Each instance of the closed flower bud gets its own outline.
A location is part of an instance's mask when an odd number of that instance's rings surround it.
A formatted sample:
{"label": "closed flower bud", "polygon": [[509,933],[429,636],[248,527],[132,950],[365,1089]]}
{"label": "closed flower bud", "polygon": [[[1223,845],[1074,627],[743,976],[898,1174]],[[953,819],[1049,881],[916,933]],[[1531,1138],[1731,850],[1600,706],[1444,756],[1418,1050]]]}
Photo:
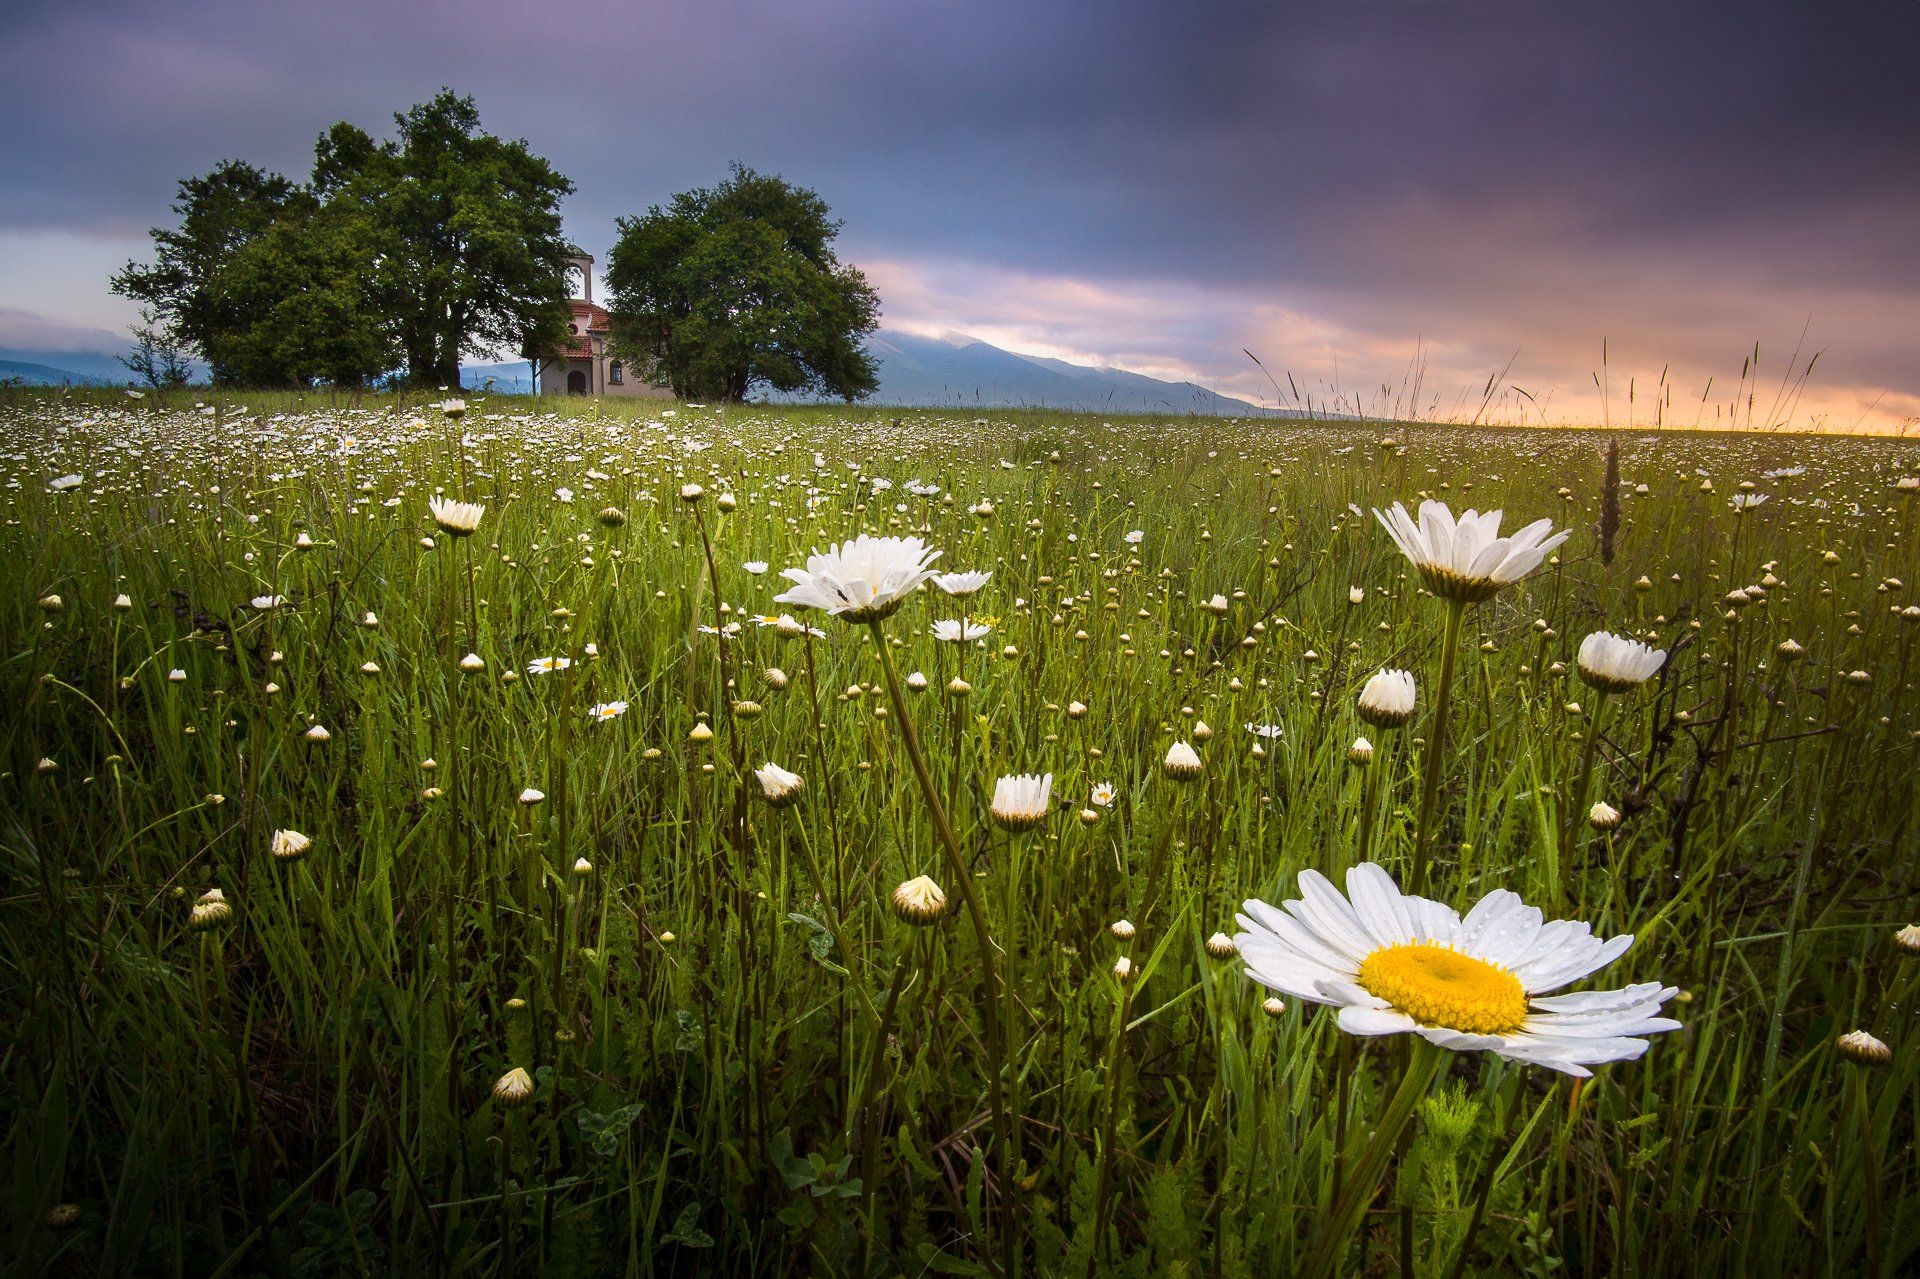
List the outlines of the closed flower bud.
{"label": "closed flower bud", "polygon": [[948,902],[946,894],[930,877],[923,875],[901,883],[893,892],[890,899],[893,911],[903,922],[917,926],[931,925],[944,915]]}
{"label": "closed flower bud", "polygon": [[288,829],[274,830],[270,843],[270,852],[273,857],[282,861],[295,861],[304,857],[310,852],[313,842],[311,838],[296,830]]}
{"label": "closed flower bud", "polygon": [[1125,919],[1119,919],[1109,926],[1109,931],[1114,938],[1121,941],[1131,940],[1135,935],[1135,926],[1129,921]]}
{"label": "closed flower bud", "polygon": [[232,915],[232,908],[218,887],[212,887],[201,895],[191,909],[188,921],[189,927],[195,930],[205,930],[228,921]]}
{"label": "closed flower bud", "polygon": [[308,729],[304,735],[306,740],[315,744],[324,744],[330,740],[331,734],[323,725],[315,724]]}
{"label": "closed flower bud", "polygon": [[1119,981],[1123,983],[1130,981],[1134,974],[1134,967],[1131,959],[1126,956],[1120,956],[1112,966],[1112,974]]}
{"label": "closed flower bud", "polygon": [[1229,959],[1237,953],[1237,947],[1233,939],[1223,932],[1216,932],[1207,939],[1205,946],[1208,955],[1216,959]]}
{"label": "closed flower bud", "polygon": [[1598,801],[1591,806],[1588,816],[1589,825],[1595,830],[1605,832],[1617,829],[1622,821],[1622,814],[1611,805],[1603,801]]}
{"label": "closed flower bud", "polygon": [[774,667],[765,669],[762,674],[762,680],[768,688],[776,691],[783,690],[789,685],[789,678],[782,668]]}
{"label": "closed flower bud", "polygon": [[1270,996],[1262,1001],[1262,1010],[1268,1017],[1277,1018],[1283,1015],[1286,1009],[1284,1001],[1276,996]]}
{"label": "closed flower bud", "polygon": [[469,674],[479,673],[485,670],[486,662],[476,653],[470,652],[460,660],[459,667],[462,672]]}
{"label": "closed flower bud", "polygon": [[1163,773],[1175,781],[1190,781],[1200,776],[1203,770],[1202,760],[1191,745],[1186,742],[1174,742],[1163,759]]}
{"label": "closed flower bud", "polygon": [[947,692],[952,697],[958,699],[968,697],[972,690],[972,686],[964,680],[956,676],[947,684]]}
{"label": "closed flower bud", "polygon": [[597,518],[604,527],[611,528],[617,528],[623,526],[627,520],[626,514],[618,508],[610,506],[599,511]]}
{"label": "closed flower bud", "polygon": [[1884,1065],[1892,1059],[1892,1051],[1888,1045],[1865,1030],[1853,1030],[1838,1037],[1836,1046],[1842,1056],[1851,1061],[1862,1065],[1877,1066]]}
{"label": "closed flower bud", "polygon": [[579,857],[572,866],[572,873],[577,878],[585,878],[592,875],[594,869],[592,863],[584,857]]}
{"label": "closed flower bud", "polygon": [[1895,935],[1894,942],[1899,949],[1908,954],[1920,955],[1920,925],[1910,924],[1900,929]]}
{"label": "closed flower bud", "polygon": [[1358,767],[1368,766],[1373,760],[1375,752],[1373,744],[1365,737],[1361,736],[1356,738],[1350,747],[1347,756],[1349,763]]}
{"label": "closed flower bud", "polygon": [[1360,718],[1379,729],[1395,729],[1405,726],[1414,717],[1417,701],[1417,688],[1413,677],[1408,671],[1383,669],[1368,679],[1360,694],[1356,708]]}
{"label": "closed flower bud", "polygon": [[39,599],[38,604],[40,609],[45,613],[56,614],[64,611],[64,600],[59,594],[49,594]]}
{"label": "closed flower bud", "polygon": [[714,735],[713,731],[705,721],[698,721],[688,733],[688,741],[695,743],[703,743],[712,739]]}
{"label": "closed flower bud", "polygon": [[524,1068],[516,1067],[504,1074],[494,1083],[491,1092],[494,1102],[503,1108],[512,1109],[526,1104],[533,1096],[535,1089],[534,1080]]}
{"label": "closed flower bud", "polygon": [[680,498],[684,503],[693,504],[699,502],[704,495],[704,489],[698,483],[688,483],[681,486],[679,493]]}
{"label": "closed flower bud", "polygon": [[524,806],[531,806],[536,805],[544,801],[546,797],[543,791],[532,787],[527,787],[518,795],[518,802]]}

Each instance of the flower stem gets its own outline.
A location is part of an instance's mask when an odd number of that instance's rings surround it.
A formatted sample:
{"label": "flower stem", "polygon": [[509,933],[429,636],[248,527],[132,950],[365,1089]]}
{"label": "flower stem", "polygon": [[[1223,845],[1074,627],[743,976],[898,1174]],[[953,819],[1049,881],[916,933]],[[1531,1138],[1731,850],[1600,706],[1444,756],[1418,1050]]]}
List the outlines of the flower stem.
{"label": "flower stem", "polygon": [[869,623],[898,728],[916,778],[928,803],[930,816],[974,931],[982,973],[982,996],[980,1000],[989,1054],[989,1101],[1001,1158],[1003,1216],[1002,1229],[1002,1273],[1010,1276],[1015,1272],[1016,1244],[1014,1229],[1013,1140],[1008,1113],[1004,1103],[1005,1044],[997,1006],[997,969],[994,957],[995,946],[972,877],[931,774],[898,683],[893,661],[878,620]]}
{"label": "flower stem", "polygon": [[1417,893],[1423,891],[1430,852],[1440,775],[1443,768],[1457,650],[1466,606],[1463,602],[1449,601],[1440,675],[1432,726],[1425,752],[1423,783],[1408,890]]}
{"label": "flower stem", "polygon": [[1413,1041],[1408,1067],[1361,1156],[1356,1160],[1342,1190],[1336,1200],[1306,1268],[1301,1272],[1306,1279],[1321,1279],[1333,1273],[1380,1182],[1388,1160],[1419,1102],[1426,1096],[1442,1062],[1444,1051],[1418,1036]]}

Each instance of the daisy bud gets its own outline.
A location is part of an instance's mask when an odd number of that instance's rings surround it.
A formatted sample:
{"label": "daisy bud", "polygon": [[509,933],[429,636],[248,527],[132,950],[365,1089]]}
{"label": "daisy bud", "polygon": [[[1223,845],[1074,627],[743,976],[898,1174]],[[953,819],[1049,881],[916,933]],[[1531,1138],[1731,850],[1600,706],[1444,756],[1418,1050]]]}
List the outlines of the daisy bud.
{"label": "daisy bud", "polygon": [[1895,934],[1894,941],[1896,947],[1907,954],[1920,955],[1920,925],[1911,924],[1902,928]]}
{"label": "daisy bud", "polygon": [[731,493],[723,493],[716,498],[716,507],[723,512],[730,512],[736,509],[738,503]]}
{"label": "daisy bud", "polygon": [[972,690],[972,686],[964,680],[956,676],[947,684],[947,691],[950,696],[957,699],[961,699],[969,696]]}
{"label": "daisy bud", "polygon": [[891,895],[891,906],[897,917],[907,924],[921,926],[932,924],[944,915],[948,902],[947,896],[930,877],[923,875],[899,884]]}
{"label": "daisy bud", "polygon": [[323,744],[330,740],[331,734],[323,725],[315,724],[307,730],[304,736],[307,741],[316,744]]}
{"label": "daisy bud", "polygon": [[1078,701],[1071,701],[1067,707],[1065,712],[1068,718],[1076,720],[1082,718],[1087,714],[1088,708],[1082,703]]}
{"label": "daisy bud", "polygon": [[1134,974],[1134,967],[1131,959],[1126,956],[1121,956],[1114,963],[1112,969],[1113,976],[1120,982],[1125,983],[1131,980]]}
{"label": "daisy bud", "polygon": [[225,922],[231,918],[232,909],[219,888],[214,886],[202,894],[190,911],[188,926],[196,931],[205,930]]}
{"label": "daisy bud", "polygon": [[535,1088],[534,1080],[524,1068],[516,1067],[500,1077],[494,1084],[491,1091],[492,1100],[502,1108],[511,1109],[520,1107],[532,1098]]}
{"label": "daisy bud", "polygon": [[680,499],[689,505],[698,503],[704,495],[704,489],[698,483],[687,483],[682,486],[679,492]]}
{"label": "daisy bud", "polygon": [[1203,770],[1201,759],[1188,742],[1174,742],[1163,759],[1163,772],[1169,778],[1178,781],[1190,781],[1200,776]]}
{"label": "daisy bud", "polygon": [[774,667],[765,669],[762,674],[763,681],[769,689],[777,691],[785,689],[789,683],[789,678],[781,668]]}
{"label": "daisy bud", "polygon": [[371,676],[379,674],[381,669],[374,661],[367,661],[362,664],[359,669],[363,674]]}
{"label": "daisy bud", "polygon": [[1208,955],[1216,959],[1227,959],[1232,957],[1238,952],[1234,940],[1223,932],[1216,932],[1207,939],[1205,946]]}
{"label": "daisy bud", "polygon": [[1080,823],[1086,826],[1096,825],[1100,818],[1098,811],[1089,808],[1080,810],[1078,816]]}
{"label": "daisy bud", "polygon": [[617,528],[623,526],[627,520],[626,514],[618,508],[610,506],[601,510],[597,517],[602,526],[609,528]]}
{"label": "daisy bud", "polygon": [[270,843],[270,854],[278,860],[291,862],[303,858],[311,849],[313,842],[311,838],[296,830],[288,829],[281,829],[273,832]]}
{"label": "daisy bud", "polygon": [[734,716],[739,719],[750,720],[760,716],[763,708],[758,702],[751,700],[741,700],[733,703],[731,709]]}
{"label": "daisy bud", "polygon": [[35,766],[35,773],[44,776],[54,774],[59,770],[59,764],[50,757],[42,757]]}
{"label": "daisy bud", "polygon": [[1263,1011],[1268,1017],[1277,1018],[1284,1014],[1286,1006],[1283,1000],[1276,996],[1266,998],[1261,1005]]}
{"label": "daisy bud", "polygon": [[459,668],[463,673],[476,674],[485,670],[485,661],[476,653],[470,652],[459,661]]}
{"label": "daisy bud", "polygon": [[1136,931],[1135,926],[1129,921],[1121,918],[1109,926],[1109,931],[1114,938],[1121,941],[1131,940],[1135,935]]}
{"label": "daisy bud", "polygon": [[59,594],[50,594],[39,599],[38,606],[45,613],[56,614],[64,611],[64,600]]}
{"label": "daisy bud", "polygon": [[1872,680],[1871,674],[1864,670],[1857,669],[1847,673],[1844,677],[1847,683],[1856,686],[1866,686],[1871,684]]}
{"label": "daisy bud", "polygon": [[805,784],[800,776],[769,762],[765,766],[754,771],[754,776],[759,782],[763,796],[770,806],[782,807],[796,801]]}
{"label": "daisy bud", "polygon": [[1211,739],[1214,734],[1212,729],[1202,720],[1196,722],[1191,733],[1192,740],[1203,744]]}
{"label": "daisy bud", "polygon": [[909,674],[905,681],[906,686],[911,690],[916,692],[923,691],[929,686],[929,680],[924,673],[916,671]]}
{"label": "daisy bud", "polygon": [[1368,679],[1360,694],[1356,709],[1362,719],[1377,728],[1396,729],[1404,726],[1414,717],[1417,703],[1417,688],[1413,677],[1408,671],[1383,669]]}
{"label": "daisy bud", "polygon": [[714,735],[709,725],[704,721],[698,721],[688,733],[688,740],[693,743],[703,743],[712,739]]}
{"label": "daisy bud", "polygon": [[1609,832],[1618,828],[1622,821],[1622,814],[1611,805],[1603,801],[1598,801],[1591,806],[1588,818],[1589,825],[1596,831]]}
{"label": "daisy bud", "polygon": [[121,593],[115,596],[113,603],[113,607],[117,610],[124,611],[131,610],[133,606],[133,602],[128,594]]}
{"label": "daisy bud", "polygon": [[46,1226],[53,1230],[63,1230],[75,1225],[81,1218],[81,1210],[78,1204],[70,1203],[62,1203],[54,1206],[48,1211],[44,1219]]}
{"label": "daisy bud", "polygon": [[575,877],[583,879],[592,875],[594,869],[592,863],[584,857],[578,857],[573,865],[572,872]]}
{"label": "daisy bud", "polygon": [[677,939],[676,934],[670,930],[660,933],[658,939],[661,945],[672,945]]}
{"label": "daisy bud", "polygon": [[187,678],[186,672],[181,668],[174,668],[169,671],[167,678],[169,682],[176,683],[184,683]]}
{"label": "daisy bud", "polygon": [[1357,767],[1364,767],[1371,764],[1375,753],[1373,745],[1367,738],[1361,736],[1356,738],[1350,747],[1347,756],[1349,763]]}
{"label": "daisy bud", "polygon": [[1364,588],[1356,585],[1350,587],[1348,595],[1349,604],[1356,606],[1364,602],[1365,596]]}
{"label": "daisy bud", "polygon": [[1843,1057],[1855,1063],[1868,1066],[1883,1066],[1892,1059],[1892,1051],[1888,1045],[1865,1030],[1853,1030],[1838,1037],[1836,1046]]}
{"label": "daisy bud", "polygon": [[543,802],[546,797],[543,791],[532,787],[527,787],[518,795],[518,801],[521,805],[530,807]]}
{"label": "daisy bud", "polygon": [[1776,648],[1776,652],[1780,659],[1787,662],[1797,661],[1804,657],[1806,651],[1803,646],[1789,638],[1782,641]]}

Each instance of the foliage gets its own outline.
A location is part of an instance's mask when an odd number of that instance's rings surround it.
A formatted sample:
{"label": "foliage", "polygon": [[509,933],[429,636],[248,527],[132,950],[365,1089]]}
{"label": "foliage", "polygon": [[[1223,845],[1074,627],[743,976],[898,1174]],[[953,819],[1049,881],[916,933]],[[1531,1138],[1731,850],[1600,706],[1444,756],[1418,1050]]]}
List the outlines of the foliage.
{"label": "foliage", "polygon": [[482,133],[474,102],[446,91],[396,117],[398,141],[379,141],[344,121],[319,138],[312,178],[303,185],[236,160],[181,182],[174,208],[181,226],[152,230],[156,258],[151,265],[131,263],[112,280],[115,291],[148,304],[163,324],[165,338],[202,355],[218,384],[263,387],[364,384],[404,364],[412,380],[423,385],[457,385],[461,356],[552,345],[564,332],[567,314],[558,205],[572,185],[521,143]]}
{"label": "foliage", "polygon": [[[1904,1274],[1920,1246],[1914,959],[1892,940],[1914,911],[1920,502],[1893,485],[1920,470],[1913,441],[1620,432],[1616,561],[1594,553],[1607,466],[1604,435],[1423,426],[911,413],[894,426],[832,409],[470,403],[457,423],[410,394],[353,406],[309,395],[7,391],[0,404],[11,505],[0,580],[0,744],[0,1076],[0,1256],[8,1273],[990,1274],[1008,1221],[1026,1274],[1290,1275],[1401,1074],[1399,1045],[1342,1034],[1328,1012],[1266,995],[1206,944],[1247,898],[1288,896],[1301,868],[1338,869],[1376,793],[1376,857],[1399,872],[1409,863],[1429,705],[1396,735],[1357,722],[1357,688],[1384,664],[1432,680],[1445,619],[1365,509],[1425,491],[1577,530],[1551,566],[1467,615],[1430,891],[1459,906],[1498,886],[1635,943],[1604,982],[1668,981],[1684,1028],[1581,1082],[1480,1054],[1450,1055],[1345,1269],[1396,1272],[1404,1221],[1418,1274]],[[994,571],[975,597],[915,596],[872,636],[814,613],[820,638],[756,625],[810,549],[863,532],[925,535],[950,568]],[[992,1132],[978,943],[963,910],[914,928],[888,908],[895,884],[926,872],[954,894],[886,692],[881,652],[928,685],[903,697],[974,874],[1005,988],[1018,1152],[1004,1163]],[[1653,633],[1672,661],[1605,714],[1568,668],[1587,631]],[[985,815],[996,776],[1051,771],[1059,812],[1015,838]],[[1610,834],[1567,820],[1591,734],[1595,791],[1624,814]],[[441,533],[426,504],[439,491],[488,504],[472,538]],[[772,759],[806,779],[793,804],[760,804],[750,769]],[[1834,1036],[1861,1025],[1894,1048],[1881,1069],[1841,1061]],[[1158,761],[1206,722],[1203,778],[1175,784]],[[936,644],[932,620],[994,617],[981,643]],[[232,918],[195,931],[188,913],[216,885]],[[517,1109],[490,1096],[510,1068],[536,1081]],[[1374,737],[1373,791],[1346,751],[1361,730]],[[313,837],[298,861],[272,855],[279,828]],[[1771,500],[1736,516],[1726,500],[1744,481]]]}
{"label": "foliage", "polygon": [[735,164],[729,179],[718,186],[680,193],[664,208],[655,205],[644,217],[622,219],[607,271],[614,344],[684,398],[739,400],[756,386],[856,400],[877,387],[877,369],[861,343],[878,325],[878,298],[859,269],[839,262],[832,246],[840,227],[816,193]]}

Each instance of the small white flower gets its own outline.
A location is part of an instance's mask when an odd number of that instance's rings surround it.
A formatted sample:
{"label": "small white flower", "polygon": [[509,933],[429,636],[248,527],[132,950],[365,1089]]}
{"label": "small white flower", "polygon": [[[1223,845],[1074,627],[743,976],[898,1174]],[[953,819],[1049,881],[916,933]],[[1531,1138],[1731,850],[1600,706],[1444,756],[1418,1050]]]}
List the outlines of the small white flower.
{"label": "small white flower", "polygon": [[754,576],[762,575],[767,572],[769,565],[764,561],[747,561],[742,566],[745,572]]}
{"label": "small white flower", "polygon": [[1656,673],[1665,662],[1666,653],[1641,642],[1607,632],[1593,632],[1584,637],[1577,652],[1577,665],[1580,675],[1589,685],[1607,692],[1621,692],[1635,687]]}
{"label": "small white flower", "polygon": [[276,595],[262,595],[251,598],[250,604],[253,609],[260,611],[271,611],[283,607],[287,602],[284,596]]}
{"label": "small white flower", "polygon": [[526,668],[528,675],[537,675],[566,670],[573,664],[572,659],[564,657],[542,657],[531,660]]}
{"label": "small white flower", "polygon": [[1550,519],[1537,520],[1508,537],[1499,536],[1502,511],[1482,513],[1469,509],[1456,519],[1443,502],[1428,500],[1421,503],[1418,522],[1398,502],[1387,512],[1373,512],[1434,594],[1464,604],[1492,598],[1501,589],[1529,575],[1547,556],[1571,535],[1568,531],[1553,532]]}
{"label": "small white flower", "polygon": [[603,723],[616,718],[628,711],[628,702],[616,700],[596,704],[589,709],[589,716],[593,721]]}
{"label": "small white flower", "polygon": [[1414,677],[1408,671],[1396,669],[1382,669],[1368,679],[1358,699],[1357,710],[1363,720],[1380,728],[1396,728],[1406,725],[1413,717],[1416,709],[1417,691]]}
{"label": "small white flower", "polygon": [[1125,534],[1123,539],[1127,545],[1137,545],[1141,543],[1144,537],[1144,531],[1140,530],[1132,530]]}
{"label": "small white flower", "polygon": [[485,505],[453,500],[436,496],[429,499],[429,509],[433,519],[442,530],[451,536],[460,537],[471,535],[476,529],[486,509]]}
{"label": "small white flower", "polygon": [[919,538],[876,537],[864,534],[829,551],[810,555],[805,569],[791,568],[782,573],[795,586],[775,597],[776,602],[820,609],[850,622],[873,622],[889,616],[934,573],[929,566],[941,553],[927,548]]}
{"label": "small white flower", "polygon": [[1117,790],[1111,783],[1101,783],[1091,787],[1090,802],[1095,805],[1103,808],[1111,807],[1117,797]]}
{"label": "small white flower", "polygon": [[762,768],[754,770],[754,776],[761,786],[763,796],[770,805],[777,807],[792,803],[802,791],[804,783],[800,776],[768,761]]}
{"label": "small white flower", "polygon": [[78,474],[68,474],[56,478],[49,482],[48,487],[50,491],[57,493],[67,492],[79,487],[84,481],[82,476]]}
{"label": "small white flower", "polygon": [[1052,777],[1051,773],[1043,775],[1006,775],[997,780],[989,811],[996,822],[1007,829],[1017,831],[1029,829],[1043,822],[1050,810]]}
{"label": "small white flower", "polygon": [[1280,725],[1249,722],[1243,726],[1249,733],[1266,740],[1279,739],[1284,731]]}
{"label": "small white flower", "polygon": [[973,594],[983,588],[991,578],[992,571],[976,571],[941,573],[934,575],[931,579],[935,586],[950,596],[964,596]]}
{"label": "small white flower", "polygon": [[930,630],[935,639],[942,642],[955,643],[975,640],[983,637],[992,631],[992,625],[964,620],[943,620],[934,621]]}

